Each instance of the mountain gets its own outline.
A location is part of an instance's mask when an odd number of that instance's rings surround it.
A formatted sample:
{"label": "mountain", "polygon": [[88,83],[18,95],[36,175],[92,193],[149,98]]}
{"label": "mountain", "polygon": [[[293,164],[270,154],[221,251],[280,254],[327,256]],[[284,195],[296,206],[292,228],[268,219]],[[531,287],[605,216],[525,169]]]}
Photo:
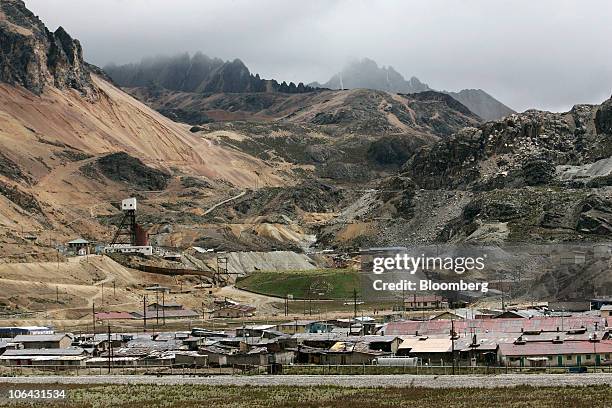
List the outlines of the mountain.
{"label": "mountain", "polygon": [[[379,67],[376,62],[367,58],[354,61],[346,66],[340,73],[336,74],[327,82],[321,85],[316,82],[309,84],[310,86],[334,89],[350,89],[361,88],[374,89],[397,93],[413,93],[433,90],[414,76],[409,81],[391,67]],[[482,90],[465,89],[459,92],[450,92],[444,91],[460,102],[484,120],[495,120],[515,112]]]}
{"label": "mountain", "polygon": [[452,92],[444,91],[467,107],[473,112],[485,120],[496,120],[515,113],[515,111],[503,104],[481,89],[465,89],[458,92]]}
{"label": "mountain", "polygon": [[302,83],[296,84],[283,82],[279,84],[278,81],[261,79],[258,74],[253,75],[241,60],[226,61],[216,58],[211,58],[199,52],[192,56],[185,54],[172,57],[161,57],[145,59],[138,63],[118,66],[110,65],[104,67],[104,71],[121,87],[128,87],[157,86],[167,90],[208,94],[217,93],[266,92],[297,93],[313,92],[314,88],[306,86]]}
{"label": "mountain", "polygon": [[[84,62],[80,45],[61,28],[52,34],[37,17],[32,14],[21,0],[3,0],[0,4],[0,159],[0,246],[3,260],[50,256],[56,257],[55,244],[80,236],[103,240],[112,229],[103,218],[117,213],[112,203],[135,194],[143,199],[143,190],[160,189],[159,195],[169,202],[178,196],[183,178],[193,179],[189,185],[200,185],[202,190],[213,189],[203,200],[215,200],[214,194],[225,194],[228,189],[254,186],[283,184],[292,177],[285,168],[281,174],[263,161],[231,148],[214,144],[190,132],[188,126],[173,122],[130,96],[106,80],[98,69]],[[152,179],[142,181],[123,177],[134,172]],[[145,205],[153,215],[162,206],[154,202]],[[127,174],[114,174],[108,171],[109,167]],[[33,244],[30,237],[40,240]],[[130,166],[119,166],[120,162]]]}
{"label": "mountain", "polygon": [[95,88],[92,83],[89,72],[82,58],[82,50],[79,41],[72,39],[61,26],[54,32],[50,32],[41,21],[18,0],[3,0],[0,4],[0,45],[1,49],[0,68],[0,81],[14,85],[20,85],[37,94],[41,94],[46,86],[50,85],[60,89],[72,88],[80,91],[85,94],[95,94]]}
{"label": "mountain", "polygon": [[308,84],[311,86],[333,89],[351,89],[362,88],[380,90],[397,93],[415,93],[430,90],[429,86],[419,81],[416,77],[412,77],[410,80],[406,81],[403,76],[393,69],[393,67],[378,67],[377,63],[371,59],[363,58],[365,59],[355,61],[348,65],[340,72],[334,75],[330,80],[323,84],[314,83]]}

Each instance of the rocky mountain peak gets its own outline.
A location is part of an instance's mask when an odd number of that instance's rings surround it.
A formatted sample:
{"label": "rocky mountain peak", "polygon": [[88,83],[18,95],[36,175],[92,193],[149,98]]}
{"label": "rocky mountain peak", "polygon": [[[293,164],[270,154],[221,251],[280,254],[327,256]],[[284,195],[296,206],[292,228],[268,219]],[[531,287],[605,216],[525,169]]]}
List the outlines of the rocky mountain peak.
{"label": "rocky mountain peak", "polygon": [[[420,92],[430,90],[427,84],[423,83],[414,76],[408,81],[391,66],[380,66],[373,60],[368,58],[364,58],[352,62],[345,66],[342,71],[335,75],[328,81],[320,86],[325,88],[336,89],[350,89],[363,88],[379,90],[391,92],[410,93]],[[317,86],[317,83],[313,83],[312,86]]]}
{"label": "rocky mountain peak", "polygon": [[275,80],[262,79],[258,74],[253,75],[243,61],[237,58],[231,61],[226,61],[216,58],[211,58],[199,52],[191,56],[186,54],[170,57],[161,57],[145,59],[138,63],[118,66],[110,64],[104,68],[110,77],[118,84],[123,87],[133,88],[157,86],[172,91],[191,92],[208,94],[215,93],[260,93],[264,92],[303,93],[315,91],[312,87],[307,87],[301,83],[297,85],[293,83],[279,83]]}
{"label": "rocky mountain peak", "polygon": [[49,31],[39,18],[26,8],[25,3],[20,0],[3,0],[0,4],[0,81],[15,85],[20,85],[37,94],[41,94],[46,86],[52,86],[62,89],[75,89],[90,97],[96,94],[96,88],[92,83],[87,65],[83,60],[81,45],[78,40],[73,39],[63,27],[59,27],[55,32]]}

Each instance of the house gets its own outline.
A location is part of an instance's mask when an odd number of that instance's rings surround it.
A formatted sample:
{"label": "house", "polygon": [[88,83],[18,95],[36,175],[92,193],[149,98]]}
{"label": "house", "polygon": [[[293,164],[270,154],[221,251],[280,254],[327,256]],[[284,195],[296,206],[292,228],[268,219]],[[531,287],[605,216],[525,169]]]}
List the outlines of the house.
{"label": "house", "polygon": [[544,312],[543,314],[542,311],[535,309],[522,309],[524,310],[518,309],[520,310],[507,310],[496,315],[494,318],[530,318],[538,316],[539,317],[544,316]]}
{"label": "house", "polygon": [[303,364],[338,365],[355,365],[370,364],[379,357],[390,355],[390,353],[371,349],[367,343],[358,341],[357,342],[349,341],[337,341],[328,348],[319,348],[299,345],[296,350],[296,362]]}
{"label": "house", "polygon": [[[276,325],[266,324],[261,324],[259,325],[250,325],[241,327],[236,329],[236,337],[263,337],[265,332],[275,332],[277,327]],[[280,335],[284,335],[281,332]],[[266,336],[269,338],[271,336]],[[278,337],[277,335],[273,337]]]}
{"label": "house", "polygon": [[416,357],[426,361],[432,361],[436,362],[447,361],[452,361],[452,353],[453,343],[450,337],[448,336],[436,338],[431,338],[427,336],[417,337],[404,339],[399,347],[397,355]]}
{"label": "house", "polygon": [[203,355],[197,352],[189,351],[182,351],[180,352],[176,352],[174,358],[174,366],[183,367],[195,367],[193,368],[202,367],[208,367],[208,355]]}
{"label": "house", "polygon": [[6,350],[0,357],[0,364],[8,366],[64,366],[69,367],[84,366],[87,356],[83,349],[76,347],[77,348],[33,349],[28,349]]}
{"label": "house", "polygon": [[471,319],[482,318],[479,311],[475,309],[463,308],[453,309],[447,310],[432,317],[431,320],[464,320]]}
{"label": "house", "polygon": [[448,303],[443,297],[436,295],[426,295],[422,296],[414,295],[405,298],[404,303],[405,308],[409,310],[435,309],[439,309],[443,308],[448,307]]}
{"label": "house", "polygon": [[12,340],[16,343],[21,343],[24,349],[64,349],[70,347],[72,343],[72,337],[67,334],[52,334],[50,335],[18,335]]}
{"label": "house", "polygon": [[612,317],[612,305],[605,305],[600,307],[600,315],[605,318],[608,317]]}
{"label": "house", "polygon": [[527,342],[520,338],[512,343],[503,343],[498,345],[497,352],[497,360],[500,365],[520,367],[538,367],[557,366],[561,367],[572,366],[603,365],[607,365],[612,364],[612,341],[608,340],[601,341],[597,340],[575,341]]}
{"label": "house", "polygon": [[86,255],[90,253],[90,248],[91,244],[89,241],[82,238],[78,238],[67,243],[68,249],[76,254],[81,255]]}
{"label": "house", "polygon": [[286,334],[307,333],[326,332],[331,330],[332,325],[322,322],[314,320],[299,320],[297,319],[293,321],[280,324],[277,327],[278,330]]}
{"label": "house", "polygon": [[388,323],[381,331],[387,335],[422,335],[449,334],[453,323],[456,332],[460,334],[496,332],[494,333],[518,333],[539,331],[544,332],[560,332],[584,328],[591,331],[603,328],[606,324],[606,318],[589,315],[566,317],[548,316],[527,318],[487,319],[472,319],[449,321],[451,320],[441,320],[419,321],[407,320]]}
{"label": "house", "polygon": [[548,309],[552,311],[575,312],[580,312],[587,311],[591,310],[591,301],[556,301],[554,302],[548,302]]}
{"label": "house", "polygon": [[253,316],[256,310],[254,306],[239,304],[229,304],[219,308],[212,312],[212,317],[217,318],[237,318],[248,317]]}

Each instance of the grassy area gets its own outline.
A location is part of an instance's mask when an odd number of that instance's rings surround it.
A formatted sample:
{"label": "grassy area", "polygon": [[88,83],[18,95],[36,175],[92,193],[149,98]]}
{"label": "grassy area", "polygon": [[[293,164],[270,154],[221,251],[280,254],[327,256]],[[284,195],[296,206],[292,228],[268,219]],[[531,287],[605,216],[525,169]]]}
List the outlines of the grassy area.
{"label": "grassy area", "polygon": [[[485,408],[496,407],[523,408],[584,407],[595,408],[608,406],[612,398],[612,387],[607,386],[585,387],[553,387],[537,388],[524,386],[513,388],[483,389],[478,388],[464,389],[388,388],[346,388],[329,386],[311,387],[290,387],[286,386],[258,387],[179,385],[166,386],[152,385],[112,385],[88,386],[69,386],[67,399],[60,402],[39,402],[40,405],[70,407],[192,407],[207,406],[223,408],[258,407],[349,407],[356,408],[418,406],[422,408],[438,408],[442,406],[455,408]],[[19,389],[64,388],[56,385],[22,385]],[[31,401],[11,402],[8,406],[17,407],[32,407]],[[9,388],[5,385],[0,385],[0,397],[5,397]],[[0,407],[7,401],[0,398]]]}
{"label": "grassy area", "polygon": [[288,294],[292,294],[295,299],[352,299],[354,290],[360,291],[360,281],[358,271],[346,269],[326,269],[320,270],[283,272],[256,272],[236,281],[236,287],[253,292],[273,296],[284,297]]}

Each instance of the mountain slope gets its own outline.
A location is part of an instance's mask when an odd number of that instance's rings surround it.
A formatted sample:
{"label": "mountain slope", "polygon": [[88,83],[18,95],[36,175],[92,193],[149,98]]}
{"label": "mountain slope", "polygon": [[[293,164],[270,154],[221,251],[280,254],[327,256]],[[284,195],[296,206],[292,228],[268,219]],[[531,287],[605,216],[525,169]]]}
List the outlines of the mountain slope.
{"label": "mountain slope", "polygon": [[[190,132],[188,126],[173,122],[130,96],[98,75],[99,71],[83,61],[80,45],[61,29],[52,34],[19,0],[7,0],[0,3],[0,36],[2,40],[0,58],[0,174],[0,249],[3,260],[26,259],[42,256],[56,256],[55,244],[80,236],[99,239],[107,237],[111,229],[102,217],[114,216],[118,211],[111,204],[129,196],[139,196],[144,210],[150,208],[151,215],[186,191],[182,186],[182,180],[190,178],[197,191],[190,191],[192,205],[206,205],[230,189],[265,185],[281,185],[292,181],[291,169],[278,169],[233,148],[216,144]],[[122,159],[128,167],[114,166],[118,169],[138,167],[138,172],[153,179],[136,182],[129,174],[108,176],[96,173],[94,164],[108,163]],[[151,188],[163,190],[155,193],[158,200],[148,200],[146,195]],[[126,152],[116,156],[108,155],[117,152]]]}
{"label": "mountain slope", "polygon": [[495,120],[509,115],[516,112],[515,111],[503,104],[481,89],[465,89],[458,92],[445,92],[460,102],[483,119],[486,120]]}

